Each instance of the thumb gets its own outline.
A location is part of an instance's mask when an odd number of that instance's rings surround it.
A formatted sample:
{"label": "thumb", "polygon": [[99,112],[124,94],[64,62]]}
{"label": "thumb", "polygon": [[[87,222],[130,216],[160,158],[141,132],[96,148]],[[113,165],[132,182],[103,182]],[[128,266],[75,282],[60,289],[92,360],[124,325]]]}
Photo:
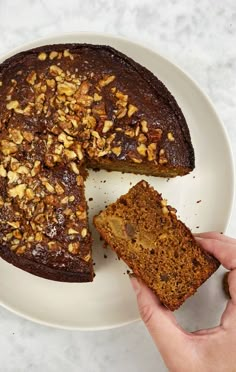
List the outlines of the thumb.
{"label": "thumb", "polygon": [[167,366],[170,366],[170,359],[172,355],[176,363],[179,358],[180,363],[186,355],[186,353],[191,343],[191,338],[190,334],[186,332],[178,325],[173,313],[161,304],[159,300],[151,290],[139,279],[135,277],[131,277],[131,282],[134,290],[137,296],[137,299],[140,315],[160,352]]}

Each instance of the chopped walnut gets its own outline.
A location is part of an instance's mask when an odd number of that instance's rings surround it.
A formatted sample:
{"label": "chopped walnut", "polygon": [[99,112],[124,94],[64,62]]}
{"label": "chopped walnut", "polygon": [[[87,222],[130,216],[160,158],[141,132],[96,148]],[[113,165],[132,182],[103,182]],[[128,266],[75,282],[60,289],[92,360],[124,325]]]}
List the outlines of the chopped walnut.
{"label": "chopped walnut", "polygon": [[148,131],[147,121],[146,120],[142,120],[141,123],[142,131],[143,133],[147,133]]}
{"label": "chopped walnut", "polygon": [[27,185],[25,184],[22,184],[18,185],[13,188],[12,188],[8,191],[9,195],[9,196],[14,198],[19,197],[19,199],[22,199],[24,196]]}
{"label": "chopped walnut", "polygon": [[0,164],[0,176],[5,178],[7,176],[7,172],[3,166],[4,165]]}
{"label": "chopped walnut", "polygon": [[15,144],[21,144],[24,138],[20,131],[16,129],[14,129],[10,131],[10,134],[11,138]]}
{"label": "chopped walnut", "polygon": [[41,52],[38,56],[38,59],[41,61],[45,61],[47,58],[47,54],[45,52]]}
{"label": "chopped walnut", "polygon": [[148,156],[148,160],[151,161],[155,160],[156,158],[156,152],[157,144],[155,143],[150,143],[152,144],[148,145],[147,152]]}
{"label": "chopped walnut", "polygon": [[51,53],[50,51],[49,58],[51,60],[52,60],[58,57],[58,52],[54,51],[52,51]]}
{"label": "chopped walnut", "polygon": [[79,242],[73,242],[75,243],[70,243],[68,247],[68,251],[72,254],[78,254],[79,252]]}
{"label": "chopped walnut", "polygon": [[70,52],[67,48],[67,50],[64,50],[63,55],[66,59],[68,57],[72,60],[74,60],[74,57]]}
{"label": "chopped walnut", "polygon": [[73,172],[78,175],[80,173],[76,163],[75,162],[71,162],[70,165]]}
{"label": "chopped walnut", "polygon": [[33,72],[32,70],[28,76],[27,76],[26,80],[30,85],[34,85],[37,78],[36,72],[33,70]]}
{"label": "chopped walnut", "polygon": [[76,85],[73,84],[68,82],[63,82],[65,83],[58,83],[57,89],[58,89],[59,94],[65,94],[67,96],[72,96],[76,91]]}
{"label": "chopped walnut", "polygon": [[109,120],[105,120],[104,125],[102,131],[102,133],[106,133],[112,128],[113,124],[113,122]]}
{"label": "chopped walnut", "polygon": [[18,108],[19,106],[19,102],[16,100],[12,101],[10,101],[6,106],[6,107],[8,110],[12,110],[12,109],[14,110]]}
{"label": "chopped walnut", "polygon": [[99,81],[99,86],[102,87],[106,86],[111,83],[111,82],[115,80],[115,76],[113,75],[111,76],[107,76],[109,77],[103,78],[103,79]]}
{"label": "chopped walnut", "polygon": [[68,233],[69,235],[78,234],[80,233],[78,231],[73,229],[74,228],[69,228]]}
{"label": "chopped walnut", "polygon": [[147,148],[145,144],[140,144],[137,148],[138,153],[142,156],[146,156]]}
{"label": "chopped walnut", "polygon": [[135,106],[131,104],[129,104],[128,107],[128,117],[131,117],[134,113],[138,111],[138,108]]}
{"label": "chopped walnut", "polygon": [[117,157],[118,156],[120,155],[122,150],[121,147],[122,146],[117,146],[115,148],[114,146],[111,150],[113,154],[114,153]]}
{"label": "chopped walnut", "polygon": [[97,102],[102,100],[102,96],[96,93],[94,93],[94,101]]}
{"label": "chopped walnut", "polygon": [[168,132],[167,136],[169,141],[171,142],[175,141],[175,139],[172,133],[170,132]]}

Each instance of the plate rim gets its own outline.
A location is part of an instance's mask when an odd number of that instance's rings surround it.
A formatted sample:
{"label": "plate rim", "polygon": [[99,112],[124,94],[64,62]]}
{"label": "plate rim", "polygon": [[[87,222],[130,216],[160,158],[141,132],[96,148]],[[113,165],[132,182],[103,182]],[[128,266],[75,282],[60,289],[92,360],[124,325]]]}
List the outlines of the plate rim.
{"label": "plate rim", "polygon": [[[144,42],[135,37],[129,38],[120,35],[102,32],[83,31],[73,32],[50,33],[50,35],[34,39],[28,42],[26,42],[12,49],[5,53],[0,55],[0,63],[12,56],[22,51],[37,47],[34,44],[43,45],[50,42],[51,43],[59,44],[57,41],[50,41],[48,40],[58,39],[66,37],[77,37],[82,39],[84,37],[82,36],[103,38],[109,40],[115,40],[122,43],[129,43],[136,47],[144,49],[156,55],[166,63],[175,69],[192,83],[192,84],[207,102],[219,123],[227,145],[229,153],[230,164],[229,164],[231,179],[231,190],[230,197],[231,205],[228,211],[228,216],[224,224],[224,233],[227,229],[233,212],[233,208],[235,201],[236,190],[235,189],[235,166],[231,142],[227,130],[210,97],[209,96],[192,76],[170,58],[159,52],[157,47],[148,42]],[[20,310],[17,310],[14,306],[10,306],[0,298],[0,305],[12,313],[21,317],[22,318],[41,325],[53,328],[74,331],[97,331],[115,329],[119,328],[123,326],[135,323],[141,320],[140,315],[138,317],[110,325],[104,326],[87,326],[83,327],[79,326],[65,325],[58,323],[48,322],[38,317],[31,316]],[[77,43],[83,43],[79,39]],[[107,40],[106,45],[109,45]]]}

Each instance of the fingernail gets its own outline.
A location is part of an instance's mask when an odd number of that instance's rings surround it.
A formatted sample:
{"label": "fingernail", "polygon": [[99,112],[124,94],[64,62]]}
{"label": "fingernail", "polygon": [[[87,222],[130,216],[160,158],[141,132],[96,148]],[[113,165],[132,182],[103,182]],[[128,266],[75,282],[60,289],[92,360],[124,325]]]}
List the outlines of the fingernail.
{"label": "fingernail", "polygon": [[134,291],[136,294],[137,295],[140,291],[140,285],[138,280],[135,276],[134,274],[130,274],[129,276],[130,276],[131,283]]}

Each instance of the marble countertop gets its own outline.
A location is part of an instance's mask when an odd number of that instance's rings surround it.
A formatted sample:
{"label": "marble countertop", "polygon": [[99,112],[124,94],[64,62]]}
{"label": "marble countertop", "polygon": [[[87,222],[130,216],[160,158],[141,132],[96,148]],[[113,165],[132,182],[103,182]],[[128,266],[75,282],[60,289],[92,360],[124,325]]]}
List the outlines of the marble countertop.
{"label": "marble countertop", "polygon": [[[57,32],[80,31],[96,31],[125,36],[153,46],[163,54],[176,63],[193,77],[210,97],[217,111],[224,123],[230,138],[234,157],[236,156],[236,86],[235,82],[236,70],[236,4],[235,0],[229,0],[214,2],[210,0],[169,0],[165,1],[159,0],[118,0],[88,0],[14,0],[10,1],[0,0],[0,56],[25,42]],[[62,372],[66,371],[99,372],[143,372],[166,371],[165,367],[143,324],[140,322],[115,330],[85,333],[53,329],[38,325],[23,319],[0,307],[0,347],[1,353],[0,372]],[[236,207],[234,206],[231,221],[228,228],[228,235],[236,237]]]}

